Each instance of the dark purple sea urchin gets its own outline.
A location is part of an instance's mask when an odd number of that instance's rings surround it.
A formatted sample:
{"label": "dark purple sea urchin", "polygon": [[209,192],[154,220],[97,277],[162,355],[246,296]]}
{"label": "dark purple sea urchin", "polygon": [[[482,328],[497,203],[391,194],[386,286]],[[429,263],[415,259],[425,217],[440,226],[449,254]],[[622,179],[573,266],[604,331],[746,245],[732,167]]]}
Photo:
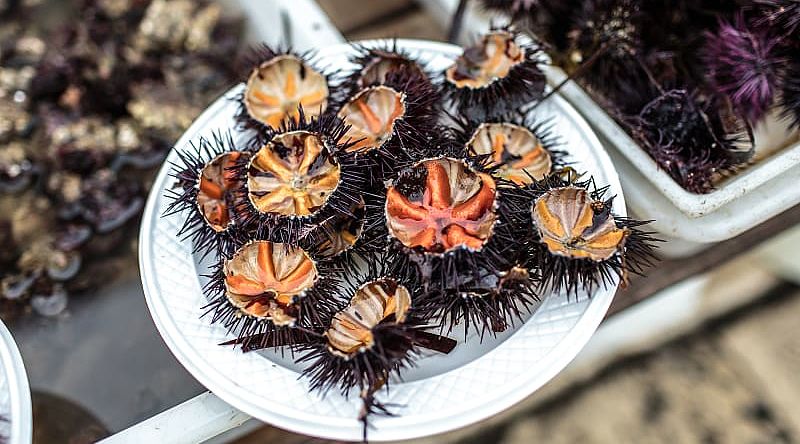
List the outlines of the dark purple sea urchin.
{"label": "dark purple sea urchin", "polygon": [[718,31],[705,33],[706,43],[703,49],[702,56],[708,70],[707,78],[712,88],[719,93],[729,97],[736,111],[753,124],[762,119],[774,101],[778,84],[779,71],[784,62],[778,53],[780,39],[771,36],[767,30],[758,30],[751,28],[741,17],[732,22],[720,21]]}

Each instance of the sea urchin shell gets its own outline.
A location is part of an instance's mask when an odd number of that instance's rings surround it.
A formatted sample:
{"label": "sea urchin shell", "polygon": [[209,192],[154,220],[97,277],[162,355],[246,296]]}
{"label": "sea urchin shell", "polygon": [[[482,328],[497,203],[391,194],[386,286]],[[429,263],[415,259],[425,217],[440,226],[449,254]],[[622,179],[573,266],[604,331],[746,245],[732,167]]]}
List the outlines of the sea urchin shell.
{"label": "sea urchin shell", "polygon": [[209,227],[218,232],[226,230],[233,219],[230,210],[232,206],[232,191],[237,185],[238,181],[232,175],[230,169],[243,153],[236,151],[226,153],[220,154],[209,162],[202,170],[200,175],[199,188],[197,196],[197,202],[200,211]]}
{"label": "sea urchin shell", "polygon": [[612,215],[603,202],[592,200],[585,189],[572,186],[550,190],[536,200],[532,209],[532,218],[538,229],[541,238],[551,253],[573,258],[588,258],[595,261],[606,260],[623,248],[628,230],[618,228]]}
{"label": "sea urchin shell", "polygon": [[318,278],[318,271],[315,263],[308,254],[300,248],[286,244],[257,241],[247,244],[237,251],[232,258],[224,263],[225,293],[228,300],[245,314],[253,317],[270,319],[276,326],[294,325],[298,316],[294,298],[302,298],[306,291],[312,287]]}
{"label": "sea urchin shell", "polygon": [[473,171],[464,161],[446,157],[422,161],[402,172],[395,184],[387,189],[386,208],[387,224],[390,234],[408,248],[418,248],[427,253],[443,253],[462,247],[477,251],[481,249],[491,234],[495,223],[496,187],[494,179],[488,174]]}
{"label": "sea urchin shell", "polygon": [[308,216],[322,207],[338,185],[340,180],[340,168],[335,158],[326,148],[319,135],[306,131],[293,131],[277,135],[253,155],[247,170],[248,197],[253,206],[261,213],[271,213],[286,216]]}
{"label": "sea urchin shell", "polygon": [[283,54],[265,61],[253,69],[247,81],[242,99],[245,108],[250,118],[276,129],[287,119],[295,120],[299,118],[298,108],[302,106],[307,116],[316,116],[325,111],[329,95],[327,80],[322,74],[312,68],[301,58],[291,54]]}
{"label": "sea urchin shell", "polygon": [[411,297],[407,288],[390,278],[383,278],[378,280],[367,282],[358,289],[347,307],[335,315],[330,326],[324,334],[327,339],[330,352],[348,359],[356,353],[363,352],[375,346],[375,339],[372,333],[372,329],[392,315],[395,323],[403,323],[411,303]]}
{"label": "sea urchin shell", "polygon": [[386,86],[376,86],[362,90],[340,109],[339,115],[350,127],[345,137],[355,142],[347,150],[366,152],[380,147],[392,137],[396,121],[404,116],[406,112],[405,94]]}
{"label": "sea urchin shell", "polygon": [[444,73],[443,92],[446,98],[452,100],[459,109],[470,118],[482,118],[502,115],[542,96],[545,86],[545,77],[537,65],[538,47],[518,43],[518,34],[501,28],[484,35],[476,45],[465,49],[463,53]]}
{"label": "sea urchin shell", "polygon": [[478,155],[491,155],[493,164],[498,166],[497,172],[499,176],[518,184],[529,183],[533,180],[540,180],[551,172],[553,164],[550,152],[545,148],[543,143],[538,137],[525,127],[510,123],[483,123],[477,129],[467,144],[471,151]]}

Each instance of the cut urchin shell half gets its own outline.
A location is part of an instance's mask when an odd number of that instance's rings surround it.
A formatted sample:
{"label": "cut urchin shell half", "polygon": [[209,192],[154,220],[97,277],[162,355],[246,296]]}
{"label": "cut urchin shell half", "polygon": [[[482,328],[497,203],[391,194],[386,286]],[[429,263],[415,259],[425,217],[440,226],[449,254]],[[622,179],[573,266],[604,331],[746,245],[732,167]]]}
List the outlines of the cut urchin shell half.
{"label": "cut urchin shell half", "polygon": [[307,117],[317,116],[326,111],[330,94],[327,78],[320,72],[316,70],[301,56],[290,53],[277,53],[265,46],[256,54],[262,57],[253,57],[258,61],[249,74],[241,100],[242,109],[237,117],[246,126],[253,126],[252,121],[278,129],[286,120],[297,121],[300,117],[298,110],[302,106]]}
{"label": "cut urchin shell half", "polygon": [[[497,212],[499,193],[498,182],[478,164],[459,158],[439,157],[425,160],[403,171],[386,193],[386,223],[390,237],[389,250],[395,273],[409,280],[418,279],[423,291],[419,299],[420,314],[432,322],[436,322],[448,331],[463,323],[467,334],[473,325],[481,332],[503,330],[523,316],[537,298],[534,290],[538,283],[536,274],[528,271],[516,250],[515,234],[508,229],[511,225],[502,223]],[[514,186],[510,182],[502,181],[503,187]]]}
{"label": "cut urchin shell half", "polygon": [[606,260],[624,248],[625,241],[630,232],[627,228],[618,227],[609,207],[602,201],[593,200],[585,189],[571,186],[550,190],[535,200],[532,210],[532,217],[540,236],[550,253],[571,258],[586,258],[596,262]]}
{"label": "cut urchin shell half", "polygon": [[394,44],[391,46],[370,48],[362,47],[356,47],[360,54],[352,60],[360,67],[351,74],[352,79],[358,88],[363,88],[376,85],[380,85],[385,83],[389,74],[401,70],[405,70],[409,71],[421,81],[426,80],[428,77],[419,63],[408,54],[398,50]]}
{"label": "cut urchin shell half", "polygon": [[228,152],[217,156],[204,166],[201,172],[197,201],[200,211],[209,227],[217,232],[225,231],[230,226],[234,219],[232,212],[232,199],[233,193],[239,185],[237,179],[230,170],[244,153],[238,151]]}
{"label": "cut urchin shell half", "polygon": [[375,400],[375,393],[388,383],[392,374],[399,376],[402,369],[412,366],[420,347],[448,354],[457,344],[454,340],[427,332],[427,327],[414,314],[412,303],[420,290],[412,284],[404,282],[392,276],[369,274],[345,290],[349,298],[348,304],[336,313],[316,344],[301,347],[309,351],[298,362],[311,362],[302,375],[309,378],[313,389],[327,390],[338,387],[346,396],[351,389],[358,387],[364,406],[358,418],[364,423],[365,441],[369,414],[390,414],[386,406]]}
{"label": "cut urchin shell half", "polygon": [[300,358],[300,362],[312,362],[303,374],[311,379],[312,387],[326,390],[337,386],[345,394],[354,387],[369,388],[379,388],[391,374],[410,364],[416,346],[420,345],[430,349],[448,353],[455,345],[454,341],[424,332],[427,326],[420,323],[412,307],[413,301],[419,294],[419,288],[414,284],[389,275],[368,274],[345,286],[344,292],[347,296],[347,305],[340,308],[332,317],[329,324],[321,332],[321,340],[319,344],[309,346],[309,353]]}
{"label": "cut urchin shell half", "polygon": [[312,249],[317,257],[330,261],[338,267],[351,275],[355,275],[362,267],[373,271],[381,254],[385,251],[387,238],[386,224],[383,215],[383,199],[366,192],[360,199],[358,203],[353,205],[349,213],[334,213],[327,217],[307,236],[301,241]]}
{"label": "cut urchin shell half", "polygon": [[[303,239],[322,239],[314,232],[322,228],[325,223],[343,216],[356,217],[354,213],[362,201],[362,195],[370,168],[367,162],[356,163],[355,154],[346,152],[351,143],[342,140],[347,127],[337,116],[328,115],[317,118],[306,119],[301,108],[301,121],[285,123],[278,131],[259,131],[250,143],[253,152],[248,162],[239,162],[235,168],[237,175],[246,185],[242,190],[243,196],[236,211],[244,226],[260,232],[263,238],[275,241],[294,243]],[[303,243],[304,247],[316,250],[313,245]]]}
{"label": "cut urchin shell half", "polygon": [[277,135],[252,156],[247,171],[248,198],[255,209],[261,213],[268,213],[286,216],[308,216],[316,212],[323,206],[339,185],[341,170],[336,158],[325,146],[321,135],[306,131],[293,131]]}
{"label": "cut urchin shell half", "polygon": [[521,43],[522,38],[515,32],[505,29],[496,29],[484,35],[478,43],[466,49],[444,73],[443,90],[445,98],[451,100],[459,111],[469,118],[483,118],[499,116],[516,110],[526,104],[543,96],[546,81],[543,73],[538,66],[539,48],[531,44]]}
{"label": "cut urchin shell half", "polygon": [[331,258],[341,255],[355,246],[361,237],[365,227],[366,209],[366,205],[363,198],[352,209],[351,214],[336,214],[322,224],[322,230],[319,230],[324,237],[317,245],[319,254],[324,257]]}
{"label": "cut urchin shell half", "polygon": [[437,89],[423,77],[403,65],[394,70],[387,72],[381,84],[359,89],[354,89],[355,93],[339,103],[332,105],[341,119],[350,127],[344,138],[352,143],[350,150],[372,165],[372,188],[382,189],[384,181],[394,179],[400,170],[412,164],[417,159],[424,157],[428,140],[439,122],[440,106],[440,96]]}
{"label": "cut urchin shell half", "polygon": [[526,127],[512,123],[500,122],[487,122],[479,125],[475,130],[467,143],[467,148],[476,155],[487,155],[491,157],[493,165],[497,167],[495,174],[516,184],[525,184],[536,180],[540,180],[549,175],[553,169],[554,163],[553,154],[547,148],[544,141]]}
{"label": "cut urchin shell half", "polygon": [[337,282],[335,272],[313,258],[307,251],[297,246],[260,240],[246,242],[232,256],[221,261],[205,290],[212,300],[207,307],[212,316],[212,321],[221,323],[240,337],[230,343],[242,344],[243,349],[290,345],[304,339],[306,330],[323,324],[332,311],[334,305],[333,296]]}
{"label": "cut urchin shell half", "polygon": [[367,152],[381,147],[392,137],[397,120],[403,118],[406,113],[406,99],[405,94],[386,86],[377,86],[363,89],[339,110],[339,116],[350,126],[345,137],[355,142],[348,149],[348,151]]}
{"label": "cut urchin shell half", "polygon": [[442,253],[464,247],[478,252],[490,236],[496,220],[496,184],[491,175],[474,171],[464,161],[446,157],[425,160],[402,172],[396,183],[388,188],[386,199],[386,216],[389,233],[406,247],[420,250],[426,253]]}
{"label": "cut urchin shell half", "polygon": [[[655,244],[660,241],[653,237],[651,232],[643,231],[640,227],[648,223],[614,215],[612,211],[613,198],[603,199],[608,187],[596,188],[592,179],[582,181],[563,173],[556,173],[543,180],[516,190],[504,200],[501,212],[512,220],[518,235],[518,243],[530,252],[529,265],[538,268],[541,275],[541,286],[558,291],[565,289],[572,295],[582,288],[590,294],[600,285],[612,285],[616,276],[626,284],[629,271],[640,275],[644,268],[653,263]],[[531,227],[526,236],[524,227]]]}
{"label": "cut urchin shell half", "polygon": [[194,250],[203,254],[228,252],[238,223],[235,209],[243,184],[232,169],[235,164],[247,159],[248,153],[236,150],[230,134],[224,135],[218,132],[210,139],[203,138],[189,150],[176,151],[179,159],[174,162],[171,174],[177,181],[177,190],[168,190],[167,195],[174,201],[168,206],[165,216],[186,211],[188,215],[178,234],[192,240]]}

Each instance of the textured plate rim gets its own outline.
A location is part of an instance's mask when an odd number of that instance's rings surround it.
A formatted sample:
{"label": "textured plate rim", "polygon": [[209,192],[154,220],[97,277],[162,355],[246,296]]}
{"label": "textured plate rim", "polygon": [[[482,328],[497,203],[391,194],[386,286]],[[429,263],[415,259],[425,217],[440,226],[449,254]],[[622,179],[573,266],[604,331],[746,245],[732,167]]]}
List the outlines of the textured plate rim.
{"label": "textured plate rim", "polygon": [[[139,264],[146,301],[156,327],[170,350],[187,370],[202,384],[229,404],[268,423],[299,433],[334,439],[357,440],[361,438],[360,423],[354,419],[350,421],[325,417],[298,410],[291,411],[284,414],[269,408],[270,401],[255,397],[238,384],[229,384],[211,376],[217,369],[203,359],[181,334],[177,326],[160,314],[166,310],[151,277],[153,264],[146,260],[152,256],[152,221],[161,192],[167,179],[169,165],[165,161],[151,190],[142,220],[139,244]],[[549,353],[538,363],[535,378],[520,374],[489,402],[457,416],[443,415],[427,417],[424,423],[414,422],[408,417],[376,418],[375,429],[370,430],[370,440],[377,441],[409,439],[442,433],[465,426],[489,417],[510,407],[531,394],[551,379],[573,359],[588,341],[604,317],[616,291],[616,284],[598,290],[588,303],[586,309],[579,315],[574,327],[562,337]],[[608,155],[587,123],[575,109],[558,94],[549,99],[559,102],[558,106],[577,127],[586,139],[605,178],[605,182],[616,195],[614,210],[621,216],[626,215],[619,179]],[[397,39],[398,47],[453,57],[462,50],[457,46],[420,40]],[[202,113],[175,145],[184,146],[221,109],[228,105],[229,91]],[[331,53],[352,52],[350,44],[341,44],[319,49],[317,57],[322,58]],[[385,43],[386,39],[357,42],[367,46]],[[431,381],[448,376],[446,373],[424,380]],[[526,328],[527,322],[516,329],[515,334]],[[481,360],[482,356],[467,364],[463,368]],[[401,390],[402,385],[395,385],[392,390]],[[504,342],[492,351],[503,349]]]}
{"label": "textured plate rim", "polygon": [[10,432],[9,443],[16,444],[30,443],[32,439],[32,408],[29,384],[23,360],[13,336],[4,323],[0,319],[0,339],[3,343],[0,347],[0,359],[7,382],[9,393],[9,402],[10,410],[8,419],[11,423],[9,428]]}

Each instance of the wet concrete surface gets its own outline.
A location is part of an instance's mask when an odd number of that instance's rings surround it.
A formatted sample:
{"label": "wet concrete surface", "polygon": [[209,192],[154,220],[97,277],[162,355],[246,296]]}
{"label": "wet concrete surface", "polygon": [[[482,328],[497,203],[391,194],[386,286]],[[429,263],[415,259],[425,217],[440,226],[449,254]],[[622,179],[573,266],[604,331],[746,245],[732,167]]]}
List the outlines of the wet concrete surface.
{"label": "wet concrete surface", "polygon": [[166,347],[152,321],[146,305],[134,259],[131,257],[129,270],[109,285],[89,295],[71,297],[67,312],[53,318],[28,315],[8,325],[19,346],[33,391],[50,393],[66,399],[89,411],[112,433],[123,429],[201,393],[204,389],[180,364]]}

